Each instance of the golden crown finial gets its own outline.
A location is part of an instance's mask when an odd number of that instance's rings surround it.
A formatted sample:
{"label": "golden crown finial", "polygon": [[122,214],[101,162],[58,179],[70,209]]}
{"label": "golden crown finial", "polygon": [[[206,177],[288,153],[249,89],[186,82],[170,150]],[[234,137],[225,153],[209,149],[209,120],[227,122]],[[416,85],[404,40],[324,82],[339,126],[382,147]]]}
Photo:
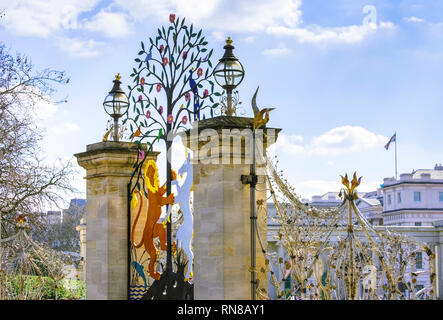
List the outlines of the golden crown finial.
{"label": "golden crown finial", "polygon": [[115,77],[115,80],[120,81],[121,77],[119,72]]}
{"label": "golden crown finial", "polygon": [[228,35],[228,39],[226,40],[226,44],[229,45],[233,44],[232,43],[232,41],[230,37]]}

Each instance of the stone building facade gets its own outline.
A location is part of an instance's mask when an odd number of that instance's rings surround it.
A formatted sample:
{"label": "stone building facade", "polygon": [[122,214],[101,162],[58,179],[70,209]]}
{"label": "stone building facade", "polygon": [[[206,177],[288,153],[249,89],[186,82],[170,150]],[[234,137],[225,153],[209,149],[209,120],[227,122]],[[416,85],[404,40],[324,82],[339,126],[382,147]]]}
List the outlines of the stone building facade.
{"label": "stone building facade", "polygon": [[384,225],[413,226],[432,226],[434,221],[443,220],[443,165],[437,165],[432,169],[421,169],[408,173],[400,174],[400,179],[390,178],[385,178],[383,185],[383,221]]}

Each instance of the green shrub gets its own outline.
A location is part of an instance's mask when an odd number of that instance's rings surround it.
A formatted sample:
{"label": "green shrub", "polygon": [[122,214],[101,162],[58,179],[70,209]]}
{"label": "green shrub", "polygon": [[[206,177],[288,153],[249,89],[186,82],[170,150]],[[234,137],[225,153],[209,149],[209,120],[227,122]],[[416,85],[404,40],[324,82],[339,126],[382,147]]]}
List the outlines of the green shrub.
{"label": "green shrub", "polygon": [[[8,276],[3,279],[4,283],[1,285],[4,288],[9,299],[39,299],[43,300],[50,299],[67,299],[72,300],[85,299],[86,295],[86,290],[84,282],[77,280],[70,280],[66,279],[59,281],[57,288],[56,288],[54,280],[48,277],[44,277],[24,275],[21,279],[20,276]],[[20,290],[21,285],[21,281],[23,281],[22,290]]]}

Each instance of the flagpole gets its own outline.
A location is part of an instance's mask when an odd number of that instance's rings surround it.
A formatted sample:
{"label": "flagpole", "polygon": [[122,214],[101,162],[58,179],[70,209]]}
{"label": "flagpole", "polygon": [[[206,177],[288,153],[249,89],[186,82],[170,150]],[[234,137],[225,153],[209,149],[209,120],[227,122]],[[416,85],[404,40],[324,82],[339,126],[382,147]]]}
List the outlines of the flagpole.
{"label": "flagpole", "polygon": [[397,181],[397,137],[395,132],[395,178]]}

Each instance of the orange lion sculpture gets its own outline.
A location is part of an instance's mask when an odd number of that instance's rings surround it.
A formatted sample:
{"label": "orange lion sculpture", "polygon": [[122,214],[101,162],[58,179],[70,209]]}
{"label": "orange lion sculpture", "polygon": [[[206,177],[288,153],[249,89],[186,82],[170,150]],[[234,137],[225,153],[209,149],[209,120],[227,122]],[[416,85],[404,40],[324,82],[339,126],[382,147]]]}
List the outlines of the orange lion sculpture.
{"label": "orange lion sculpture", "polygon": [[[140,204],[132,229],[132,235],[131,240],[134,247],[139,248],[144,244],[145,251],[150,255],[150,260],[148,269],[151,277],[157,281],[160,277],[160,273],[155,272],[155,263],[157,259],[158,251],[154,243],[154,238],[158,237],[160,241],[160,250],[166,250],[166,231],[162,224],[157,222],[161,214],[161,207],[168,204],[173,206],[174,202],[174,193],[166,197],[162,196],[166,193],[166,184],[159,188],[158,170],[155,161],[149,159],[144,173],[145,183],[148,190],[148,207],[146,221],[141,241],[137,244],[134,240],[134,231],[143,207],[143,197],[140,191],[137,190],[133,195],[131,209],[135,208],[137,204],[137,198],[140,198]],[[177,180],[175,172],[172,172],[172,180]]]}

